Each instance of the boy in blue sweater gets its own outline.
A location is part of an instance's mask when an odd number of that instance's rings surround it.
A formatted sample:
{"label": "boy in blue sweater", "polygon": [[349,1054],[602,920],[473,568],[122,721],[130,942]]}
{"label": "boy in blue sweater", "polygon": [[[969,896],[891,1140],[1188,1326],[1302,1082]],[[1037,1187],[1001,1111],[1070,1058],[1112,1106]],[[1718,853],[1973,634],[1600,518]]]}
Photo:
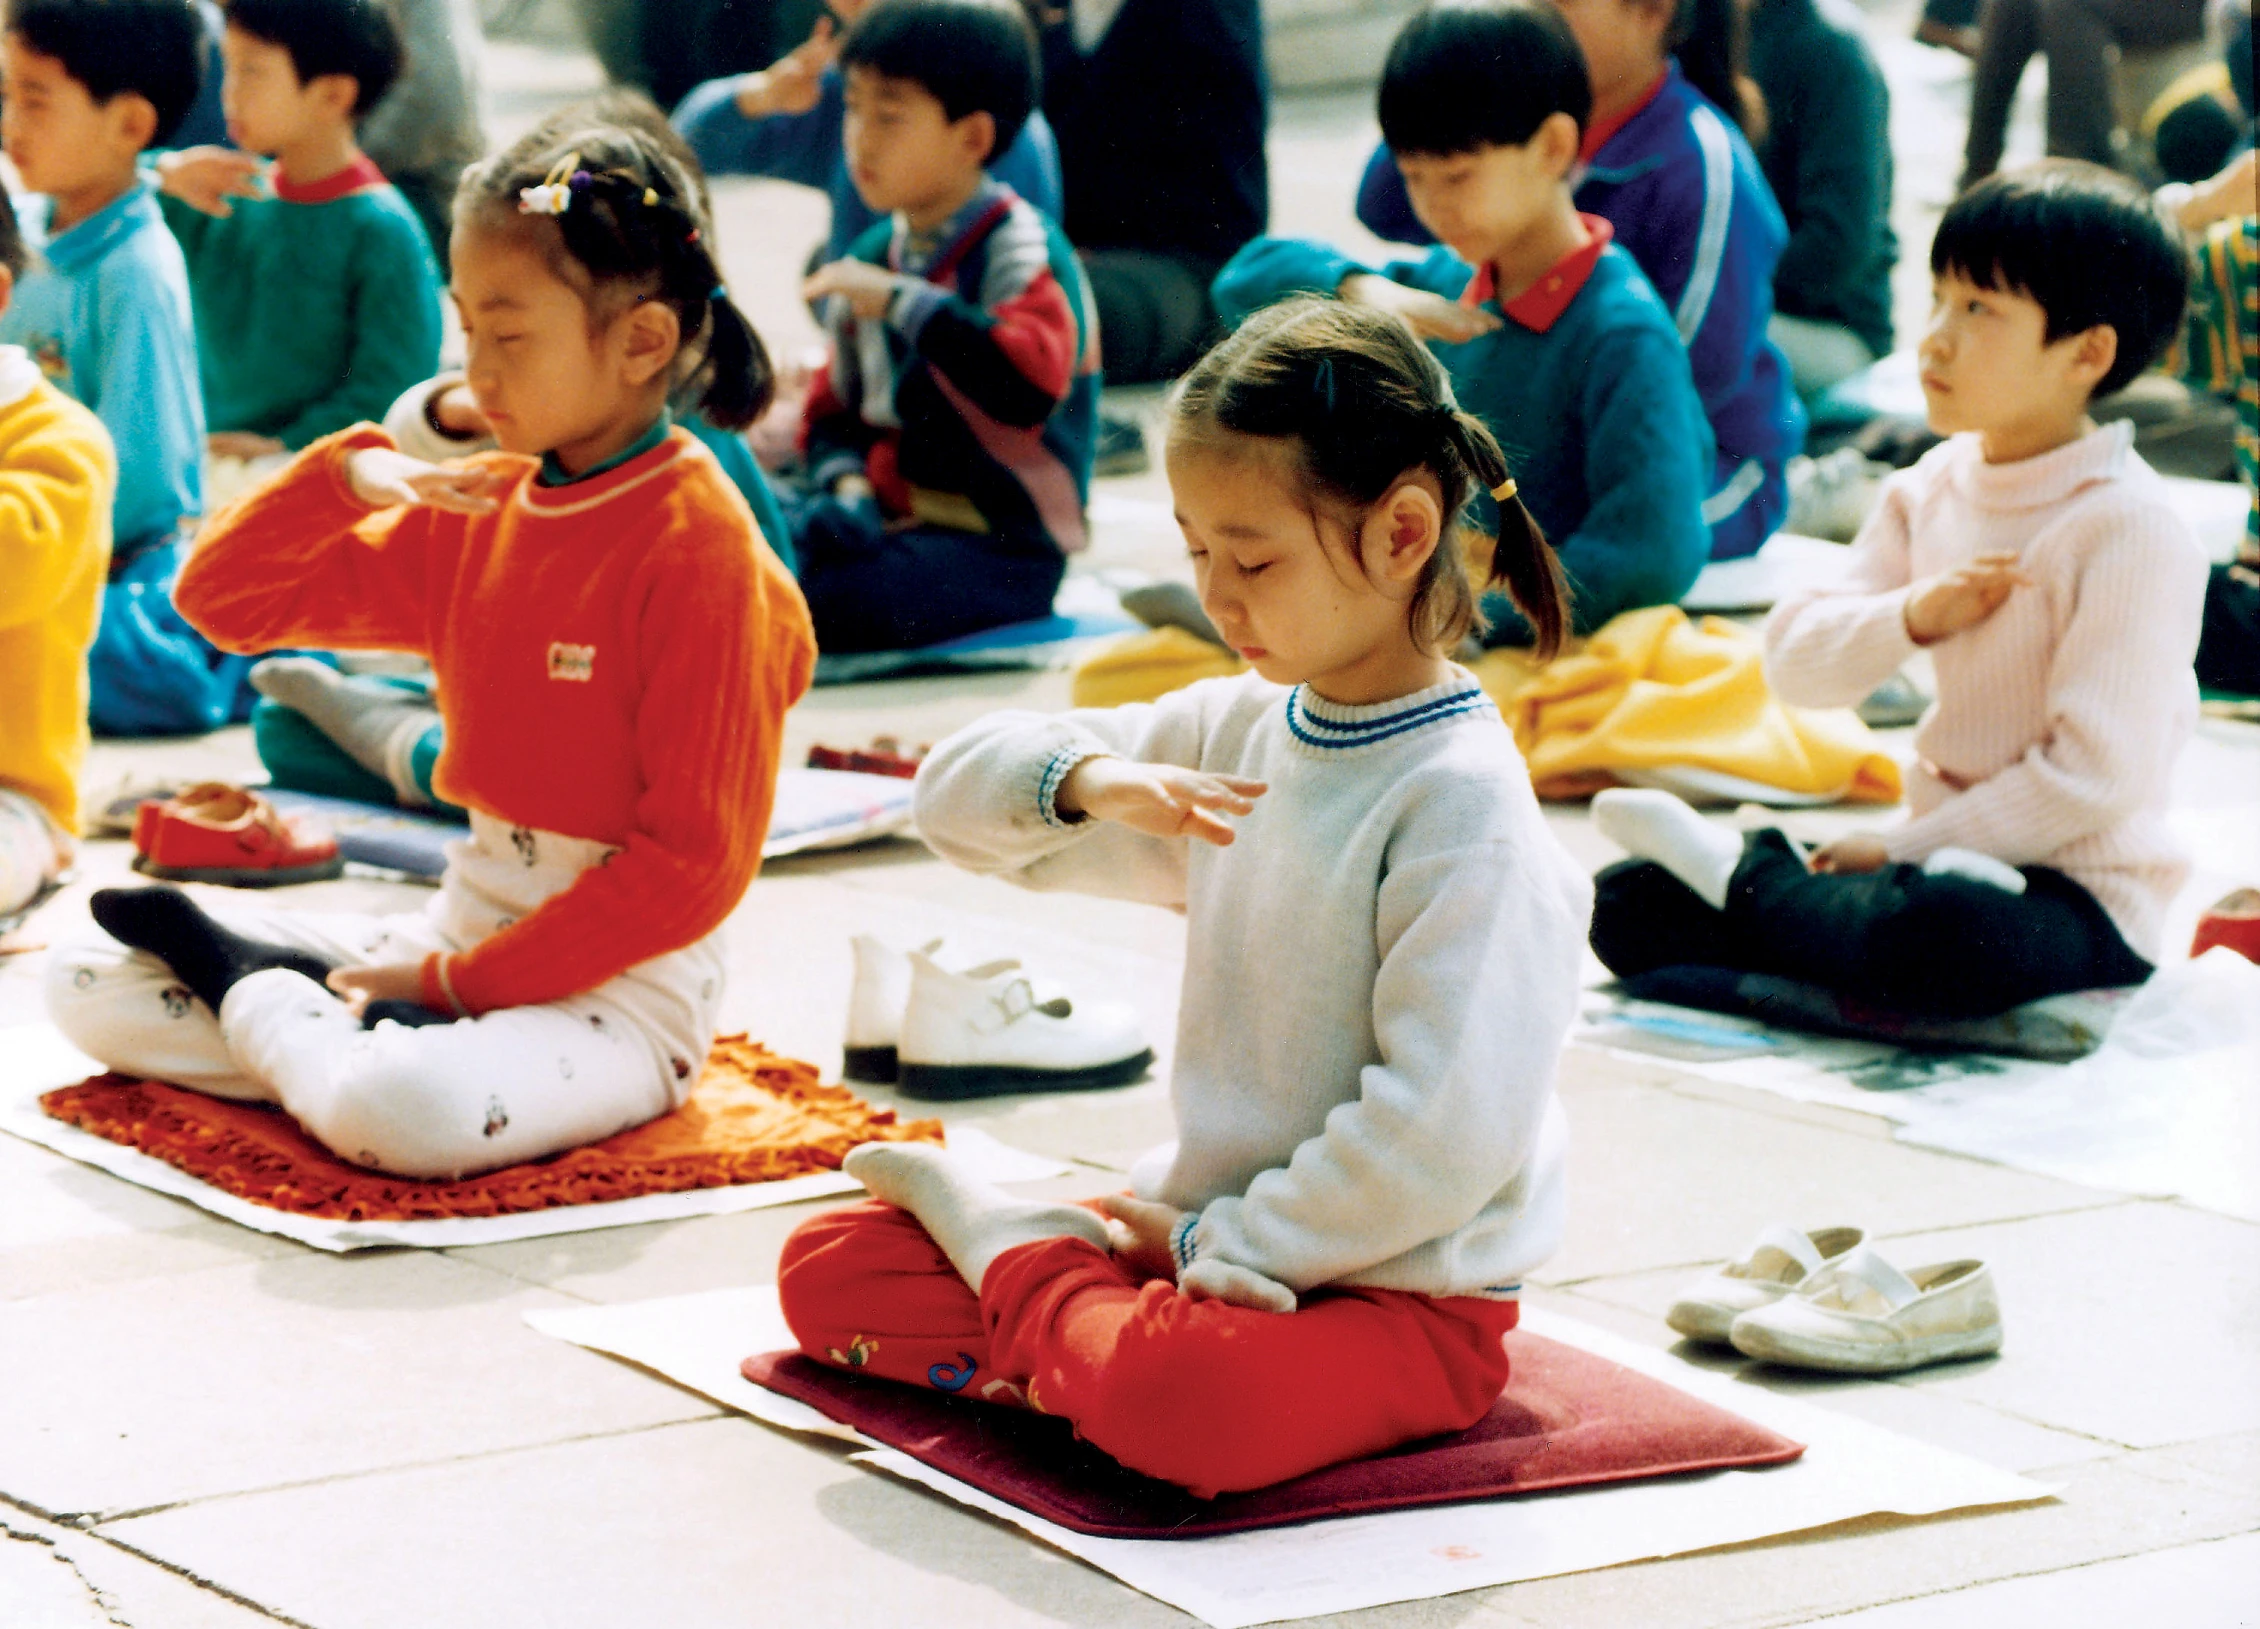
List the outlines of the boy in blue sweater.
{"label": "boy in blue sweater", "polygon": [[141,152],[168,136],[196,97],[202,29],[192,0],[12,0],[0,44],[0,138],[32,198],[25,211],[25,236],[36,257],[0,322],[0,342],[25,346],[53,382],[94,411],[109,431],[119,456],[110,576],[90,665],[92,723],[99,732],[123,734],[187,733],[216,727],[247,701],[245,658],[222,657],[174,612],[168,594],[182,557],[182,527],[201,512],[204,428],[188,282],[182,255],[160,212],[153,183],[137,172]]}
{"label": "boy in blue sweater", "polygon": [[[1702,510],[1712,463],[1712,438],[1670,315],[1602,219],[1577,212],[1568,187],[1591,103],[1584,63],[1564,22],[1539,0],[1486,0],[1425,11],[1406,23],[1389,52],[1380,95],[1380,119],[1422,222],[1443,245],[1423,259],[1367,269],[1323,244],[1270,237],[1248,245],[1219,274],[1214,298],[1230,320],[1292,292],[1317,291],[1395,311],[1435,345],[1462,405],[1494,431],[1517,474],[1520,497],[1555,544],[1572,585],[1575,631],[1584,635],[1626,610],[1677,601],[1702,569],[1711,545]],[[1501,596],[1485,604],[1492,644],[1529,642],[1528,627]]]}
{"label": "boy in blue sweater", "polygon": [[[763,71],[708,80],[691,91],[676,108],[671,120],[708,174],[743,174],[773,177],[825,191],[831,206],[830,228],[819,263],[837,260],[882,217],[860,197],[850,173],[844,144],[845,79],[835,63],[840,49],[835,24],[852,27],[871,0],[828,0],[832,16],[820,17],[810,38]],[[1059,155],[1048,123],[1037,109],[991,167],[991,174],[1055,221],[1061,217],[1062,196]]]}
{"label": "boy in blue sweater", "polygon": [[[226,0],[223,101],[230,136],[244,151],[208,146],[169,155],[158,164],[163,210],[188,263],[197,324],[200,368],[213,455],[248,459],[292,451],[359,421],[379,419],[401,392],[437,369],[442,329],[438,270],[421,222],[357,144],[357,123],[392,86],[404,63],[399,28],[383,0]],[[272,159],[271,197],[256,154]]]}
{"label": "boy in blue sweater", "polygon": [[1036,106],[1038,72],[1034,31],[1017,0],[878,0],[844,41],[846,150],[863,202],[888,216],[805,283],[804,296],[823,305],[832,348],[805,411],[806,488],[790,506],[802,587],[824,652],[910,649],[1049,614],[1069,553],[1083,548],[1097,405],[1097,343],[1088,290],[1073,252],[1055,224],[983,170]]}

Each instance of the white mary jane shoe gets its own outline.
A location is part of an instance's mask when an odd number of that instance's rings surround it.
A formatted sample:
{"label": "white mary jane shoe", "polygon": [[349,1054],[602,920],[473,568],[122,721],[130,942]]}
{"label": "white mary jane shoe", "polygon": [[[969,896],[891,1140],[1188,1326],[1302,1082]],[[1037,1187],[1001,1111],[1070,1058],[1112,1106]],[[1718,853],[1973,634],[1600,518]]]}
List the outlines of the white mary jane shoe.
{"label": "white mary jane shoe", "polygon": [[1865,1244],[1810,1277],[1795,1294],[1736,1317],[1730,1331],[1731,1344],[1746,1356],[1796,1367],[1851,1373],[1886,1373],[1998,1352],[2003,1338],[2000,1310],[1989,1268],[1978,1260],[1958,1260],[1902,1272]]}
{"label": "white mary jane shoe", "polygon": [[1740,1258],[1687,1284],[1666,1315],[1666,1322],[1676,1333],[1698,1342],[1729,1344],[1729,1330],[1739,1315],[1771,1304],[1792,1293],[1813,1274],[1865,1241],[1864,1230],[1854,1227],[1830,1227],[1808,1233],[1775,1223],[1763,1230]]}
{"label": "white mary jane shoe", "polygon": [[[843,1077],[860,1082],[890,1084],[897,1079],[899,1034],[909,995],[911,976],[909,954],[872,935],[858,934],[850,939],[854,965],[844,1042]],[[944,940],[936,939],[921,947],[918,953],[932,958],[942,951]]]}
{"label": "white mary jane shoe", "polygon": [[898,1085],[906,1095],[929,1099],[959,1099],[1033,1091],[1051,1091],[1121,1084],[1140,1078],[1154,1059],[1133,1009],[1122,1003],[1080,1003],[1059,995],[1043,1000],[1016,961],[1000,961],[955,973],[921,951],[908,955],[910,989],[898,1037]]}

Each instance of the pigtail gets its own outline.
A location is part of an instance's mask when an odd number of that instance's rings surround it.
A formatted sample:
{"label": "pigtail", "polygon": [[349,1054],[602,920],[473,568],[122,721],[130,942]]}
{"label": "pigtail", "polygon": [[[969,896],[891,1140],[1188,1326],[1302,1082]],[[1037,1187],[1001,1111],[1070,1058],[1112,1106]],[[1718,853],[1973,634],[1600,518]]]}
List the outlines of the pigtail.
{"label": "pigtail", "polygon": [[1767,118],[1761,92],[1747,71],[1747,24],[1741,0],[1678,0],[1668,44],[1686,79],[1733,120],[1752,144],[1763,142]]}
{"label": "pigtail", "polygon": [[737,430],[750,426],[768,409],[774,394],[774,371],[766,347],[752,324],[730,298],[718,288],[710,302],[711,329],[700,374],[704,381],[698,404],[705,417],[722,428]]}
{"label": "pigtail", "polygon": [[1520,496],[1503,452],[1485,424],[1463,411],[1452,410],[1446,439],[1479,487],[1491,493],[1498,508],[1498,528],[1487,582],[1503,587],[1533,629],[1535,655],[1546,661],[1558,654],[1570,631],[1571,590],[1556,553]]}

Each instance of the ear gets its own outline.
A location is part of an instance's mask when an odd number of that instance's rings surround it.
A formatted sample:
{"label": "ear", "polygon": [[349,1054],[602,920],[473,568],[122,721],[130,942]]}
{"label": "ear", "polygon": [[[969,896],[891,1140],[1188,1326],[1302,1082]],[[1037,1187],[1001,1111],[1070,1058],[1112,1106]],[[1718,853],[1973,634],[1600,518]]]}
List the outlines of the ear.
{"label": "ear", "polygon": [[2068,370],[2073,381],[2084,384],[2091,390],[2110,372],[2116,361],[2118,345],[2116,329],[2108,324],[2100,324],[2075,335],[2067,336],[2066,342],[2071,348]]}
{"label": "ear", "polygon": [[985,110],[977,110],[956,121],[952,129],[969,157],[984,168],[997,158],[996,145],[997,125],[994,116]]}
{"label": "ear", "polygon": [[1370,580],[1409,588],[1418,580],[1440,542],[1444,521],[1440,500],[1428,484],[1409,475],[1399,481],[1368,513],[1359,538],[1361,561]]}
{"label": "ear", "polygon": [[305,84],[304,90],[331,116],[350,121],[354,115],[354,107],[360,96],[359,82],[353,75],[341,73],[317,75]]}
{"label": "ear", "polygon": [[1576,120],[1566,113],[1557,112],[1547,116],[1532,136],[1530,145],[1544,172],[1557,179],[1566,178],[1578,159],[1582,144],[1582,133]]}
{"label": "ear", "polygon": [[672,365],[681,347],[681,329],[675,310],[662,301],[645,299],[630,307],[619,319],[619,343],[625,381],[632,386],[645,385]]}
{"label": "ear", "polygon": [[12,300],[14,281],[14,273],[4,264],[0,264],[0,314],[4,314]]}
{"label": "ear", "polygon": [[114,133],[137,154],[155,144],[159,121],[154,105],[145,97],[135,92],[121,91],[102,106]]}

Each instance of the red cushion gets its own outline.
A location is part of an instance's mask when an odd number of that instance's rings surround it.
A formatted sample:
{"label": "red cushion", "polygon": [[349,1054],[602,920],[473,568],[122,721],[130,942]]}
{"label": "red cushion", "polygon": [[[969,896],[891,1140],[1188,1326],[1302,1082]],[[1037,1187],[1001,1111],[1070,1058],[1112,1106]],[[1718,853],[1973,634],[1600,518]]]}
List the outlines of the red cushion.
{"label": "red cushion", "polygon": [[1780,1464],[1799,1457],[1804,1446],[1648,1377],[1578,1349],[1519,1331],[1506,1336],[1513,1372],[1507,1391],[1484,1419],[1462,1433],[1411,1444],[1389,1454],[1331,1467],[1272,1487],[1206,1500],[1128,1470],[1074,1435],[1065,1420],[919,1389],[832,1368],[790,1351],[756,1355],[741,1364],[743,1375],[998,1498],[1071,1530],[1108,1537],[1191,1538],[1380,1510],[1487,1498],[1722,1468]]}

